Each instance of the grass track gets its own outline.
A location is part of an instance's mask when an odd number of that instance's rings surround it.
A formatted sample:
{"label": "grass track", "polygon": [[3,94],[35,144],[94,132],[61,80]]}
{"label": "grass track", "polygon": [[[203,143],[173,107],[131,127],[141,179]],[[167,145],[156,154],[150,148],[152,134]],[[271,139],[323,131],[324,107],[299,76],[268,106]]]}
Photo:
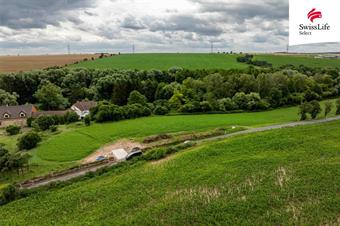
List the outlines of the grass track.
{"label": "grass track", "polygon": [[62,188],[40,193],[9,204],[0,208],[0,225],[115,225],[205,225],[212,224],[235,225],[307,225],[336,224],[339,217],[340,202],[339,195],[340,181],[335,179],[340,173],[340,122],[285,129],[237,137],[224,141],[204,145],[178,154],[165,161],[154,163],[141,163],[135,166]]}

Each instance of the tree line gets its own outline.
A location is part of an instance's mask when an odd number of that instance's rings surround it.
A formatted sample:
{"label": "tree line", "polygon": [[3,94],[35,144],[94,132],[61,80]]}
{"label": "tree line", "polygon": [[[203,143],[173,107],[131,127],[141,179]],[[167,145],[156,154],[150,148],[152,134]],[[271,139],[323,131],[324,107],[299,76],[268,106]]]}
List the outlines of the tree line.
{"label": "tree line", "polygon": [[[188,113],[205,112],[256,111],[290,105],[299,105],[304,102],[335,97],[340,95],[340,77],[338,69],[309,68],[304,66],[296,67],[288,65],[280,68],[259,68],[250,67],[246,69],[214,70],[189,70],[175,67],[166,71],[152,70],[147,71],[131,70],[105,70],[60,68],[37,71],[6,74],[0,76],[0,105],[10,105],[30,103],[36,104],[42,110],[59,110],[67,108],[76,101],[86,99],[102,102],[93,114],[102,122],[105,117],[109,119],[114,116],[105,116],[106,112],[123,111],[122,118],[136,117],[136,115],[165,114],[171,111]],[[128,101],[131,96],[140,96],[138,101]],[[99,107],[103,112],[98,113]]]}

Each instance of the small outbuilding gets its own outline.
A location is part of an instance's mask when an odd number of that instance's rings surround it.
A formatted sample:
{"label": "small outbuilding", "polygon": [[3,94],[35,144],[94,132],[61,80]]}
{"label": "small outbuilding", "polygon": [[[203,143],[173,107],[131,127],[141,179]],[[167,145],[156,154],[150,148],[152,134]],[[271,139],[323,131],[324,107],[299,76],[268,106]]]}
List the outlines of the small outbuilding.
{"label": "small outbuilding", "polygon": [[114,149],[116,150],[112,150],[112,156],[118,161],[125,161],[127,156],[128,156],[128,152],[126,151],[124,150],[126,149]]}

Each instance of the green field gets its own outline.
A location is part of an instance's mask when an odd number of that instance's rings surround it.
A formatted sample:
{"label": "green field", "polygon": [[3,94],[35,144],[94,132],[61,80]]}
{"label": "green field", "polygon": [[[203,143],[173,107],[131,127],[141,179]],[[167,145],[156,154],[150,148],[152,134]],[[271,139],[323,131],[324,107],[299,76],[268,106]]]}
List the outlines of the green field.
{"label": "green field", "polygon": [[158,53],[153,54],[127,54],[119,55],[112,57],[108,58],[100,59],[93,61],[84,62],[71,66],[74,67],[81,67],[99,69],[133,69],[148,70],[152,69],[167,70],[175,66],[184,68],[189,69],[207,69],[226,68],[224,69],[233,68],[246,68],[247,66],[236,61],[237,55],[208,54],[178,54],[174,53],[172,54],[168,53],[164,54]]}
{"label": "green field", "polygon": [[303,66],[314,67],[318,67],[325,68],[323,67],[336,68],[340,68],[340,60],[338,59],[317,59],[312,56],[305,55],[303,56],[290,56],[270,55],[256,55],[255,59],[258,60],[263,60],[273,64],[274,67],[277,67],[289,64],[296,66],[305,65]]}
{"label": "green field", "polygon": [[[223,127],[236,126],[245,126],[254,127],[287,122],[299,120],[297,107],[290,107],[264,112],[225,114],[191,115],[163,116],[149,117],[132,120],[127,120],[114,123],[94,124],[89,127],[72,125],[69,129],[61,127],[59,134],[47,136],[41,144],[34,150],[30,153],[34,156],[31,160],[31,168],[29,172],[23,175],[18,176],[14,173],[1,175],[0,184],[6,182],[21,180],[48,173],[52,170],[57,170],[76,165],[79,161],[104,145],[115,141],[122,138],[129,138],[136,139],[145,137],[151,135],[155,135],[165,133],[199,131],[205,131]],[[15,137],[0,136],[0,143],[8,144],[8,148],[14,147],[16,142]],[[333,110],[332,115],[336,114]]]}
{"label": "green field", "polygon": [[340,122],[334,122],[328,124],[284,129],[237,137],[219,142],[206,144],[180,153],[158,162],[141,162],[137,165],[108,173],[98,177],[64,187],[42,192],[0,207],[0,225],[336,225],[339,219],[340,201],[339,195],[340,180],[336,179],[340,172]]}
{"label": "green field", "polygon": [[[147,70],[154,69],[167,70],[172,67],[176,66],[188,69],[219,69],[242,68],[248,67],[247,64],[238,63],[236,59],[239,55],[209,54],[195,54],[163,53],[165,54],[157,53],[152,54],[128,54],[118,55],[113,57],[84,62],[70,66],[71,67],[80,67],[96,69],[132,69]],[[268,62],[273,64],[274,67],[278,67],[287,64],[292,64],[296,66],[303,65],[311,67],[340,67],[340,60],[334,59],[316,59],[312,56],[305,55],[295,56],[264,55],[256,55],[255,59],[268,61]]]}

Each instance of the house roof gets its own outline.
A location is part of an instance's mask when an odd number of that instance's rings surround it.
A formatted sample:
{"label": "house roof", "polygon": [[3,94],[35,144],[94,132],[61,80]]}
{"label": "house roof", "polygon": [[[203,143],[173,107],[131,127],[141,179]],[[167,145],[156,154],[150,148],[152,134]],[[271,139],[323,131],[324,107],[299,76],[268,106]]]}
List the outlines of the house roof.
{"label": "house roof", "polygon": [[76,102],[73,106],[77,108],[81,111],[88,111],[92,108],[97,106],[97,102],[93,101],[80,101]]}
{"label": "house roof", "polygon": [[33,118],[36,118],[40,116],[62,116],[66,115],[68,111],[67,110],[65,111],[41,111],[33,112],[32,115]]}
{"label": "house roof", "polygon": [[[8,106],[0,106],[0,120],[7,119],[17,119],[22,118],[20,114],[22,113],[26,114],[26,117],[23,118],[27,118],[31,117],[33,112],[35,111],[35,107],[33,105],[29,104],[27,105]],[[7,118],[3,117],[7,114],[11,117]]]}

